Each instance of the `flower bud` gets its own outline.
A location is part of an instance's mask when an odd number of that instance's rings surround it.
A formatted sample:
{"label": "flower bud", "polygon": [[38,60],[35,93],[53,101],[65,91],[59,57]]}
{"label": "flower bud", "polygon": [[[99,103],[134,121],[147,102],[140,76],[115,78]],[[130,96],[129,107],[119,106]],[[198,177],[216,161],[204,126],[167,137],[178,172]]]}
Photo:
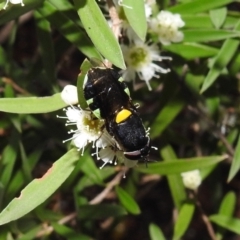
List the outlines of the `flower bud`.
{"label": "flower bud", "polygon": [[200,172],[199,170],[194,170],[190,171],[182,173],[181,174],[183,181],[184,186],[187,188],[192,190],[196,190],[199,186],[201,183],[201,179],[202,181],[201,177]]}
{"label": "flower bud", "polygon": [[65,86],[61,93],[61,97],[64,102],[69,105],[73,105],[78,103],[78,98],[77,87],[72,85],[68,85],[66,86]]}

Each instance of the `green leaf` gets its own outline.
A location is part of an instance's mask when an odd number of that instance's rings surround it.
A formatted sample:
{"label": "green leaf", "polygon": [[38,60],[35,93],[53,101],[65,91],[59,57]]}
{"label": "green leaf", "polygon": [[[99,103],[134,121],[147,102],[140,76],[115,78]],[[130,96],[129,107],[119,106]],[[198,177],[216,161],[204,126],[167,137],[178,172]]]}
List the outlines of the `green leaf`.
{"label": "green leaf", "polygon": [[64,15],[73,20],[78,20],[79,18],[75,9],[72,3],[73,2],[71,2],[64,0],[49,0],[49,2],[53,5],[61,12],[63,12]]}
{"label": "green leaf", "polygon": [[237,54],[231,61],[228,68],[229,72],[231,75],[232,76],[236,76],[236,74],[238,74],[240,63],[240,54]]}
{"label": "green leaf", "polygon": [[200,92],[202,93],[210,87],[221,73],[222,71],[230,61],[236,52],[239,45],[239,41],[234,39],[229,39],[225,41],[222,46],[216,57],[212,67],[211,68],[205,79]]}
{"label": "green leaf", "polygon": [[[185,28],[197,28],[204,29],[208,28],[213,29],[214,27],[211,19],[209,15],[210,14],[204,14],[202,13],[198,15],[194,14],[192,14],[186,13],[188,14],[181,15],[182,19],[185,23]],[[234,27],[238,21],[238,17],[228,16],[227,15],[223,24],[222,28],[226,29],[230,29],[234,28]]]}
{"label": "green leaf", "polygon": [[192,42],[183,42],[185,43],[176,44],[178,43],[163,46],[163,48],[169,51],[179,55],[188,60],[192,60],[196,58],[201,58],[210,57],[215,55],[218,53],[218,49],[216,48],[210,47],[206,45],[196,43]]}
{"label": "green leaf", "polygon": [[219,0],[215,1],[203,0],[197,0],[193,1],[188,1],[185,3],[181,4],[177,4],[172,7],[171,7],[166,10],[173,12],[173,13],[186,14],[190,13],[193,14],[202,12],[217,8],[235,1],[236,0]]}
{"label": "green leaf", "polygon": [[[11,176],[11,180],[8,186],[6,194],[6,200],[9,201],[17,194],[19,193],[21,189],[24,184],[25,180],[24,177],[23,172],[20,168],[15,174]],[[36,147],[36,148],[29,156],[28,154],[28,159],[31,171],[34,168],[41,155],[44,151],[43,152],[43,147]],[[45,145],[44,148],[45,150]]]}
{"label": "green leaf", "polygon": [[37,37],[39,44],[42,61],[44,68],[50,82],[55,82],[56,80],[55,67],[55,57],[53,44],[52,39],[52,35],[50,23],[43,17],[42,16],[39,12],[35,11],[34,14],[37,27],[36,26]]}
{"label": "green leaf", "polygon": [[233,157],[233,161],[232,161],[229,174],[228,178],[228,182],[230,182],[235,176],[239,170],[240,168],[240,134],[239,136],[236,148],[235,147],[235,152]]}
{"label": "green leaf", "polygon": [[227,155],[221,155],[223,156],[219,156],[199,157],[194,158],[178,159],[174,159],[170,162],[166,162],[152,163],[148,165],[148,168],[145,167],[145,164],[140,165],[137,169],[136,167],[135,170],[141,172],[149,174],[159,174],[163,175],[176,174],[192,170],[204,168],[209,166],[214,165],[222,161],[228,157]]}
{"label": "green leaf", "polygon": [[103,180],[101,175],[100,172],[101,171],[100,169],[96,167],[96,165],[94,161],[90,155],[90,154],[86,152],[85,151],[84,156],[81,157],[84,159],[81,159],[80,165],[79,165],[82,172],[85,172],[83,173],[96,184],[103,184]]}
{"label": "green leaf", "polygon": [[[37,225],[33,227],[28,231],[21,234],[22,235],[17,238],[19,240],[25,240],[34,239],[36,237],[37,233],[41,231],[42,229],[42,225],[40,224],[38,225]],[[26,225],[28,224],[27,222]],[[1,237],[0,239],[2,240]],[[7,240],[9,240],[8,238]]]}
{"label": "green leaf", "polygon": [[145,39],[147,31],[147,23],[146,19],[144,1],[142,0],[138,1],[134,0],[124,0],[123,3],[124,5],[122,6],[127,19],[130,25],[135,32],[142,41],[145,41]]}
{"label": "green leaf", "polygon": [[199,93],[200,87],[202,84],[205,77],[204,75],[196,75],[191,73],[187,73],[185,78],[185,82],[190,91],[195,95]]}
{"label": "green leaf", "polygon": [[105,19],[95,0],[88,0],[84,1],[78,0],[74,0],[74,3],[78,11],[79,16],[86,31],[93,43],[102,55],[116,66],[122,69],[126,68],[123,57],[121,49],[117,40]]}
{"label": "green leaf", "polygon": [[195,207],[194,203],[190,203],[190,202],[188,203],[184,203],[181,208],[176,222],[174,228],[174,234],[173,239],[176,240],[181,239],[181,238],[184,234],[188,228],[191,221],[194,213]]}
{"label": "green leaf", "polygon": [[7,202],[11,201],[12,199],[13,198],[19,193],[24,184],[24,176],[22,171],[20,170],[18,170],[12,177],[12,178],[8,186],[6,194],[7,200]]}
{"label": "green leaf", "polygon": [[32,97],[12,98],[4,98],[0,99],[0,111],[12,113],[26,114],[31,113],[43,113],[55,111],[63,108],[68,105],[62,101],[60,93],[58,93],[48,97]]}
{"label": "green leaf", "polygon": [[215,29],[195,29],[191,30],[187,29],[189,30],[183,30],[184,36],[184,41],[189,42],[206,42],[224,40],[230,38],[238,37],[240,36],[240,32],[238,31],[221,30]]}
{"label": "green leaf", "polygon": [[52,167],[46,172],[44,176],[38,179],[35,179],[30,183],[22,190],[20,195],[18,198],[14,198],[8,205],[0,214],[0,225],[2,225],[19,218],[25,215],[38,206],[48,198],[62,184],[71,173],[73,171],[76,164],[79,159],[79,153],[76,149],[72,149],[54,163]]}
{"label": "green leaf", "polygon": [[201,88],[200,93],[202,93],[208,89],[215,81],[222,72],[224,70],[222,69],[211,68],[208,73],[204,80],[203,84]]}
{"label": "green leaf", "polygon": [[200,14],[202,15],[190,14],[189,13],[181,15],[182,20],[185,22],[185,28],[209,28],[213,29],[213,26],[211,20],[209,16],[209,14]]}
{"label": "green leaf", "polygon": [[127,214],[126,210],[122,207],[117,205],[103,204],[100,204],[96,205],[81,205],[79,208],[79,218],[82,219],[101,219],[109,217],[118,217],[123,216]]}
{"label": "green leaf", "polygon": [[240,220],[238,218],[234,218],[227,216],[221,215],[215,214],[217,215],[212,215],[209,217],[210,221],[211,221],[220,226],[224,228],[237,234],[240,234]]}
{"label": "green leaf", "polygon": [[160,135],[162,131],[164,131],[167,127],[175,118],[180,112],[185,105],[186,104],[182,99],[181,97],[177,96],[173,96],[170,100],[164,107],[160,112],[154,121],[151,127],[151,136],[152,138],[156,137]]}
{"label": "green leaf", "polygon": [[137,215],[141,213],[140,209],[136,201],[123,189],[118,186],[115,189],[119,199],[121,203],[126,209],[129,212],[133,214]]}
{"label": "green leaf", "polygon": [[99,58],[101,57],[97,50],[95,49],[93,45],[89,39],[80,27],[67,16],[63,14],[64,12],[65,11],[60,12],[54,5],[47,1],[44,1],[44,3],[42,7],[37,9],[42,16],[48,20],[51,24],[52,25],[58,29],[58,30],[63,36],[65,38],[70,42],[74,44],[78,49],[88,57],[94,57]]}
{"label": "green leaf", "polygon": [[78,77],[77,82],[78,98],[79,103],[81,108],[84,109],[86,109],[88,106],[84,97],[83,86],[84,80],[87,73],[91,67],[92,67],[90,61],[89,63],[88,59],[85,59],[82,64],[80,68],[81,71]]}
{"label": "green leaf", "polygon": [[[5,188],[8,183],[12,175],[13,169],[17,156],[17,151],[18,147],[16,146],[16,142],[15,144],[10,144],[5,147],[2,153],[1,163],[0,168],[1,172],[0,181],[3,185]],[[16,138],[17,141],[20,139]]]}
{"label": "green leaf", "polygon": [[163,234],[160,228],[155,224],[151,223],[149,226],[149,231],[151,240],[166,240],[166,239]]}
{"label": "green leaf", "polygon": [[215,9],[210,11],[210,15],[211,19],[212,22],[215,27],[215,28],[219,29],[223,24],[225,20],[227,15],[227,11],[226,7],[222,7],[224,8]]}
{"label": "green leaf", "polygon": [[24,176],[27,181],[31,181],[32,178],[31,173],[30,165],[28,159],[23,145],[21,141],[19,143],[20,154],[22,163],[22,168]]}
{"label": "green leaf", "polygon": [[[234,192],[228,192],[225,196],[221,203],[220,208],[218,214],[221,215],[231,217],[233,214],[236,206],[236,202],[237,200],[236,196]],[[225,231],[226,230],[221,227],[217,230],[216,235],[218,240],[222,239]]]}
{"label": "green leaf", "polygon": [[221,203],[220,207],[219,212],[220,215],[231,216],[234,212],[235,207],[236,205],[236,201],[237,201],[235,193],[231,191],[232,192],[228,192],[225,196]]}
{"label": "green leaf", "polygon": [[65,226],[57,223],[53,223],[51,224],[56,232],[57,233],[63,237],[68,240],[90,240],[91,238],[91,237],[80,233],[75,231],[72,229],[66,226]]}
{"label": "green leaf", "polygon": [[[168,182],[173,200],[176,207],[178,210],[181,207],[183,202],[186,201],[187,198],[184,185],[183,184],[182,178],[180,174],[174,174],[170,175],[167,175]],[[168,145],[161,149],[161,155],[165,162],[170,162],[177,158],[177,157],[174,151],[170,145]]]}

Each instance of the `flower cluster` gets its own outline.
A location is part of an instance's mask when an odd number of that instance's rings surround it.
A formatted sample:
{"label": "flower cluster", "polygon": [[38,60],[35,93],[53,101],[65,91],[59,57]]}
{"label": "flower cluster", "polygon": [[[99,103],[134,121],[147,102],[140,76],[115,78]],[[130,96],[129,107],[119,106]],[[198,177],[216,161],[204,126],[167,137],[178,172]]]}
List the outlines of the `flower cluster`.
{"label": "flower cluster", "polygon": [[158,40],[164,45],[168,45],[172,43],[170,42],[180,42],[182,41],[184,37],[183,33],[178,30],[178,28],[182,28],[185,24],[181,18],[182,17],[178,14],[173,14],[167,11],[161,11],[156,17],[156,18],[151,19],[150,23],[150,27],[152,31],[158,35]]}
{"label": "flower cluster", "polygon": [[58,116],[56,117],[67,119],[66,126],[74,126],[75,130],[71,130],[67,133],[72,134],[72,137],[64,141],[64,142],[72,140],[72,142],[78,149],[81,153],[83,155],[85,148],[88,144],[92,144],[92,147],[96,149],[95,153],[92,155],[96,155],[98,160],[100,159],[105,163],[99,168],[103,168],[107,163],[111,163],[116,164],[118,160],[124,163],[128,167],[132,167],[136,165],[137,161],[128,160],[124,155],[117,143],[112,136],[109,135],[104,126],[104,121],[95,117],[90,110],[84,110],[79,107],[81,106],[76,107],[71,105],[76,104],[77,94],[77,88],[71,85],[67,85],[62,91],[61,96],[64,102],[70,106],[65,109],[66,117]]}
{"label": "flower cluster", "polygon": [[167,11],[160,11],[156,16],[152,16],[152,8],[156,6],[155,0],[145,0],[145,14],[147,19],[148,25],[148,33],[151,35],[156,35],[158,39],[158,42],[154,43],[145,42],[140,39],[131,27],[124,12],[124,8],[129,8],[135,10],[130,6],[126,6],[120,1],[114,1],[119,18],[121,22],[119,26],[120,30],[117,32],[121,32],[124,37],[121,46],[126,64],[128,69],[122,71],[123,77],[124,75],[126,81],[135,81],[136,77],[146,82],[149,90],[153,90],[152,89],[149,82],[152,78],[159,78],[159,74],[164,74],[169,73],[170,69],[159,66],[159,62],[162,62],[164,60],[171,60],[171,57],[161,56],[160,53],[159,42],[163,45],[168,45],[172,42],[174,43],[182,41],[184,37],[183,33],[177,30],[185,25],[179,14],[173,14]]}

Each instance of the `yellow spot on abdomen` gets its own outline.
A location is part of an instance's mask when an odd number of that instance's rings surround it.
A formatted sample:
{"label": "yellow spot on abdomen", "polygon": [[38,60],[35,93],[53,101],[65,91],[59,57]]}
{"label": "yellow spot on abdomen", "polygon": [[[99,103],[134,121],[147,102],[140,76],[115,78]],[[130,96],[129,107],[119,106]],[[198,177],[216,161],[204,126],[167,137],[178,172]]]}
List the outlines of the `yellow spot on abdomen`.
{"label": "yellow spot on abdomen", "polygon": [[126,109],[123,109],[117,114],[116,119],[116,123],[120,123],[124,121],[132,114],[131,111],[130,111]]}

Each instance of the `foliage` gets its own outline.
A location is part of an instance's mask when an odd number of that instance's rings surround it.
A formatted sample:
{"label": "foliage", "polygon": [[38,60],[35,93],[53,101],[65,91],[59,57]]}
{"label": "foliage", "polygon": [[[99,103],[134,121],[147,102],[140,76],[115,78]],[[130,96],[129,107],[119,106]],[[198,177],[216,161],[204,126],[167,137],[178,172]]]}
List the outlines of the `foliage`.
{"label": "foliage", "polygon": [[[152,18],[158,16],[160,9],[179,15],[185,24],[179,31],[183,33],[184,39],[166,44],[151,28],[151,17],[145,15],[144,0],[105,1],[85,0],[25,0],[24,5],[11,3],[4,9],[0,10],[0,191],[0,239],[133,239],[226,239],[239,235],[240,224],[237,206],[240,161],[239,110],[239,73],[240,57],[239,53],[240,15],[238,11],[239,3],[232,0],[184,0],[172,2],[159,0],[151,5]],[[91,67],[90,63],[87,59],[96,59],[124,74],[132,67],[121,46],[139,46],[139,41],[149,46],[153,43],[158,49],[160,54],[150,63],[156,64],[150,82],[144,78],[143,69],[135,70],[135,82],[128,83],[132,100],[141,104],[139,111],[145,126],[151,128],[150,135],[152,144],[157,150],[152,149],[148,162],[139,162],[137,166],[129,169],[121,165],[107,165],[103,168],[88,146],[83,155],[70,142],[62,143],[68,136],[64,120],[55,116],[63,114],[61,109],[68,105],[60,98],[60,93],[65,85],[70,84],[77,86],[79,103],[84,110],[87,106],[83,94],[83,83],[85,75]],[[184,186],[181,173],[197,169],[201,172],[202,184],[198,189],[190,190]],[[128,24],[128,29],[120,23],[122,19]],[[1,9],[6,2],[0,2]],[[113,22],[109,28],[109,20]],[[152,68],[148,68],[148,75]]]}

